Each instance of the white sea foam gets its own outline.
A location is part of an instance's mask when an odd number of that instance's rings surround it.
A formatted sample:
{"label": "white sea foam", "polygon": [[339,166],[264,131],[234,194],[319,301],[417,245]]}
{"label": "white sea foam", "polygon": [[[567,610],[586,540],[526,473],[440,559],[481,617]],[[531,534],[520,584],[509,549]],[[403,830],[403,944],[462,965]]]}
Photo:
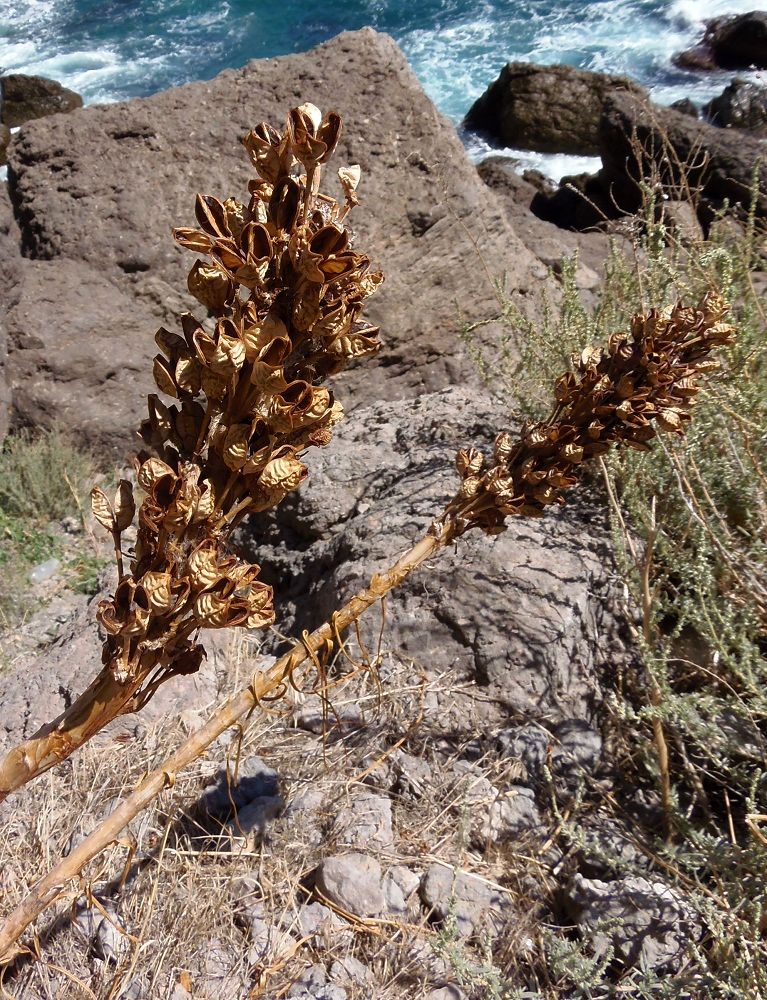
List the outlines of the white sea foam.
{"label": "white sea foam", "polygon": [[[702,103],[721,91],[732,74],[699,74],[674,68],[671,57],[699,40],[703,18],[753,9],[759,0],[517,0],[442,0],[438,7],[428,3],[424,10],[403,1],[359,0],[363,18],[395,35],[432,100],[456,125],[509,59],[548,63],[563,62],[589,69],[628,75],[648,87],[656,100],[667,104],[687,95]],[[244,60],[250,35],[255,45],[261,19],[242,15],[243,4],[217,3],[196,14],[202,4],[171,0],[135,0],[129,6],[136,16],[125,18],[122,6],[115,4],[113,21],[104,13],[98,21],[101,5],[90,5],[97,28],[80,18],[87,5],[74,0],[0,0],[0,69],[48,75],[80,93],[88,103],[150,93],[169,85],[211,75],[231,58]],[[553,176],[581,169],[582,164],[557,157],[542,157],[537,165]],[[331,4],[314,2],[304,24],[314,32]],[[295,38],[286,31],[284,39],[274,39],[276,55],[281,44],[292,48]],[[750,74],[763,83],[765,75]]]}
{"label": "white sea foam", "polygon": [[524,170],[531,169],[538,170],[548,177],[558,182],[564,177],[584,173],[593,173],[600,169],[601,161],[599,157],[564,154],[547,154],[505,147],[500,148],[491,146],[480,137],[467,132],[464,137],[467,153],[473,162],[477,163],[489,156],[503,156],[513,161],[515,170],[521,174]]}
{"label": "white sea foam", "polygon": [[672,18],[681,20],[691,24],[698,25],[707,20],[724,15],[750,12],[758,8],[758,0],[674,0],[669,6],[669,13]]}

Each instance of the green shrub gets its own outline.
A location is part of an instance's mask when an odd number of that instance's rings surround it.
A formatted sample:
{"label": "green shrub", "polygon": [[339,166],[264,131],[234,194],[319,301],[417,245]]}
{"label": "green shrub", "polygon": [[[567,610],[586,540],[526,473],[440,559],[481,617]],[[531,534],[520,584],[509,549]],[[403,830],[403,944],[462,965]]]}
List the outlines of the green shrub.
{"label": "green shrub", "polygon": [[[79,516],[80,505],[89,488],[95,472],[95,463],[89,454],[77,448],[61,430],[55,430],[35,436],[20,434],[9,438],[0,452],[0,628],[13,627],[28,610],[30,597],[29,571],[35,565],[48,559],[65,555],[61,533],[57,531],[56,522],[68,516]],[[73,557],[74,582],[90,589],[93,584],[95,557],[79,554]]]}
{"label": "green shrub", "polygon": [[[659,213],[649,188],[633,247],[614,241],[596,307],[584,308],[576,286],[577,258],[565,260],[561,278],[561,301],[543,301],[543,322],[530,322],[500,286],[499,293],[508,334],[494,358],[478,350],[471,329],[465,334],[483,372],[502,373],[503,392],[520,418],[540,418],[553,379],[570,355],[624,327],[639,303],[644,310],[683,298],[694,304],[707,289],[717,288],[731,304],[737,339],[728,350],[725,370],[712,377],[707,391],[699,395],[689,433],[681,440],[665,438],[645,454],[616,451],[604,461],[601,474],[611,502],[611,519],[617,559],[629,599],[626,610],[644,666],[634,677],[612,678],[611,720],[625,781],[628,810],[632,788],[662,784],[653,734],[659,723],[668,746],[670,787],[668,835],[657,829],[637,831],[699,911],[711,933],[696,956],[703,975],[716,984],[706,996],[758,998],[767,995],[767,950],[763,941],[767,842],[760,837],[758,817],[767,813],[767,327],[763,291],[767,284],[753,215],[738,228],[723,215],[712,226],[707,241],[681,246],[657,219]],[[673,995],[639,991],[630,995]]]}
{"label": "green shrub", "polygon": [[10,437],[0,455],[0,510],[6,517],[38,522],[55,521],[78,512],[78,503],[88,492],[94,473],[94,463],[89,455],[76,447],[62,431],[55,430],[33,437],[27,434]]}

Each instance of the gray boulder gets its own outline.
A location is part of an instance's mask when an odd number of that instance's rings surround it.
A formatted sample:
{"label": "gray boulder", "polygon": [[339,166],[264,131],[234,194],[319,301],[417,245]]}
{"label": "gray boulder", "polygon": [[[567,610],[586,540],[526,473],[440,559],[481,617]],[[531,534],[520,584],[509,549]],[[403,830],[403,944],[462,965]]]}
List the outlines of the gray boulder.
{"label": "gray boulder", "polygon": [[569,915],[591,943],[595,956],[602,959],[610,950],[624,969],[635,965],[655,971],[671,972],[678,969],[690,951],[690,945],[700,939],[703,929],[700,920],[677,892],[664,883],[640,877],[628,877],[611,883],[575,875],[566,891],[566,903]]}
{"label": "gray boulder", "polygon": [[83,106],[83,101],[80,95],[53,80],[43,77],[18,74],[7,74],[0,77],[0,121],[9,128],[14,128],[22,125],[28,121],[74,110]]}
{"label": "gray boulder", "polygon": [[[603,511],[574,496],[572,504],[540,520],[519,519],[494,540],[474,531],[416,572],[388,596],[381,676],[384,684],[392,657],[411,661],[428,676],[449,675],[481,686],[481,700],[459,683],[427,695],[424,707],[430,725],[445,733],[465,733],[477,725],[508,724],[509,714],[557,723],[571,718],[590,720],[601,701],[599,677],[603,657],[630,656],[624,641],[608,644],[623,628],[607,606],[611,587],[611,548]],[[456,489],[455,456],[458,447],[488,444],[507,419],[490,401],[465,388],[455,388],[399,403],[380,403],[344,420],[330,446],[313,456],[312,473],[300,491],[278,508],[271,522],[256,521],[241,543],[275,586],[282,630],[297,635],[326,621],[338,607],[424,534]],[[362,633],[368,649],[376,649],[380,630],[379,616],[372,612],[362,618]],[[351,656],[358,652],[353,632],[348,638]]]}
{"label": "gray boulder", "polygon": [[499,77],[471,107],[464,122],[466,128],[486,134],[499,144],[519,149],[587,155],[596,155],[598,148],[598,129],[606,98],[615,91],[628,91],[640,97],[647,97],[647,91],[627,78],[581,70],[565,65],[542,66],[526,63],[511,62],[504,67]]}
{"label": "gray boulder", "polygon": [[499,310],[492,279],[505,273],[510,287],[529,291],[541,283],[534,256],[518,241],[501,206],[477,175],[450,123],[435,111],[396,45],[389,37],[368,29],[344,34],[307,53],[251,62],[246,67],[144,99],[81,110],[23,126],[9,151],[9,186],[18,240],[0,260],[0,277],[8,291],[0,305],[0,325],[8,329],[8,376],[16,422],[41,426],[57,421],[112,456],[123,456],[136,448],[135,428],[143,418],[158,325],[175,325],[177,314],[196,305],[186,291],[186,276],[195,257],[173,245],[170,227],[192,224],[195,193],[244,196],[252,171],[239,139],[262,119],[280,126],[289,108],[307,100],[342,114],[346,128],[337,155],[338,165],[359,162],[364,175],[353,223],[356,240],[388,277],[372,304],[368,318],[382,326],[384,347],[379,357],[339,377],[335,388],[347,409],[375,399],[401,399],[477,377],[458,339],[464,323],[493,318]]}

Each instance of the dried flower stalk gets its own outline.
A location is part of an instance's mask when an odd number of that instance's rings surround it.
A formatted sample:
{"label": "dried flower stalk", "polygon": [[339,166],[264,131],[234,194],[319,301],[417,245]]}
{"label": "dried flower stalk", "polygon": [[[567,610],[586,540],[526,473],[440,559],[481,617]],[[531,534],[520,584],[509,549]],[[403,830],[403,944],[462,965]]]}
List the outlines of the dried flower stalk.
{"label": "dried flower stalk", "polygon": [[188,289],[209,314],[200,322],[190,312],[181,317],[181,334],[159,329],[153,371],[159,391],[177,402],[168,405],[155,393],[148,397],[149,414],[140,431],[151,451],[136,456],[136,482],[145,495],[139,507],[137,539],[126,571],[122,536],[137,515],[133,485],[122,479],[112,502],[98,486],[91,492],[94,516],[113,536],[119,580],[114,596],[99,604],[98,619],[106,634],[102,672],[68,710],[0,761],[0,800],[32,778],[60,762],[117,716],[141,708],[165,680],[197,671],[206,653],[197,638],[201,629],[230,627],[265,628],[274,622],[272,589],[259,580],[259,567],[231,554],[227,543],[232,530],[246,515],[274,507],[309,474],[301,456],[309,447],[327,445],[344,410],[322,382],[354,360],[377,351],[379,331],[362,320],[363,301],[378,288],[383,276],[371,270],[369,258],[353,248],[345,216],[356,205],[360,168],[352,165],[337,171],[345,198],[341,203],[320,192],[321,171],[338,144],[342,120],[307,104],[290,111],[283,134],[263,122],[243,140],[258,176],[249,183],[249,203],[198,196],[196,206],[197,229],[175,229],[178,244],[209,259],[195,262],[188,276]]}
{"label": "dried flower stalk", "polygon": [[549,419],[527,426],[516,440],[506,431],[497,436],[490,461],[475,448],[459,452],[456,464],[464,482],[434,529],[453,538],[476,526],[491,535],[504,530],[507,516],[541,516],[548,506],[564,504],[566,491],[578,482],[582,463],[606,453],[614,443],[645,451],[659,430],[683,435],[699,388],[698,376],[717,369],[720,363],[709,356],[714,349],[731,342],[735,331],[725,320],[728,308],[720,296],[710,291],[697,309],[679,305],[634,316],[629,333],[614,333],[605,349],[590,346],[572,358],[572,370],[559,377],[554,389],[556,404]]}
{"label": "dried flower stalk", "polygon": [[18,953],[15,943],[26,928],[64,889],[166,785],[174,783],[176,772],[201,755],[217,736],[252,712],[261,699],[284,686],[306,660],[328,651],[339,634],[416,568],[467,530],[478,528],[491,535],[504,530],[509,516],[540,516],[548,506],[564,504],[566,491],[577,483],[583,463],[606,452],[613,443],[644,450],[659,430],[683,435],[699,385],[698,377],[719,367],[710,352],[731,341],[735,331],[724,321],[728,307],[713,293],[706,296],[697,310],[681,306],[634,317],[630,333],[613,335],[605,351],[589,347],[573,359],[573,370],[560,377],[555,388],[556,405],[548,420],[525,427],[516,439],[504,431],[498,436],[489,462],[478,449],[461,450],[456,458],[462,486],[426,535],[385,573],[374,576],[368,588],[356,595],[326,624],[298,644],[266,673],[254,675],[249,685],[224,704],[200,731],[194,733],[164,765],[155,771],[67,857],[38,882],[0,928],[0,964]]}

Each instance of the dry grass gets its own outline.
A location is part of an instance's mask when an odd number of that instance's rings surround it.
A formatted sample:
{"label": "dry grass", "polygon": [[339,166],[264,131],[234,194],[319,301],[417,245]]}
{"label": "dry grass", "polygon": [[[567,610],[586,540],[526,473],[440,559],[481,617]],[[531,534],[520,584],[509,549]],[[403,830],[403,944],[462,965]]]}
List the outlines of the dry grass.
{"label": "dry grass", "polygon": [[[326,733],[308,731],[323,712],[317,695],[296,695],[273,716],[254,718],[244,731],[228,733],[132,824],[124,839],[89,868],[80,884],[38,923],[35,939],[39,960],[20,964],[3,982],[4,995],[17,998],[169,997],[180,984],[195,998],[282,997],[308,967],[353,955],[371,968],[375,986],[344,983],[349,1000],[418,998],[445,982],[462,982],[467,996],[508,996],[507,992],[487,992],[490,980],[501,984],[515,978],[521,955],[530,959],[542,932],[535,909],[546,892],[548,865],[534,854],[548,836],[544,830],[529,844],[481,845],[471,838],[468,806],[450,767],[476,748],[478,734],[469,730],[453,740],[440,739],[438,720],[423,715],[425,699],[459,689],[469,697],[473,688],[454,676],[419,677],[413,666],[385,653],[379,657],[387,679],[383,690],[369,671],[354,671],[347,662],[332,681]],[[500,888],[515,905],[515,920],[507,935],[486,947],[459,939],[447,928],[433,927],[419,903],[401,920],[342,920],[342,928],[302,942],[297,930],[299,909],[313,897],[311,875],[322,857],[342,850],[334,820],[339,810],[360,790],[378,786],[394,751],[400,748],[433,763],[432,777],[418,798],[392,793],[395,849],[376,852],[383,868],[402,863],[420,874],[435,861],[474,874]],[[18,902],[31,877],[51,866],[72,841],[82,837],[147,770],[158,765],[197,721],[192,712],[184,720],[170,719],[138,737],[117,731],[90,742],[75,761],[50,772],[5,806],[0,844],[2,895],[6,909]],[[279,770],[280,790],[289,806],[298,794],[316,790],[322,801],[316,810],[286,816],[269,825],[264,837],[225,838],[207,822],[201,828],[195,806],[201,790],[228,759],[231,769],[255,753]],[[73,907],[93,897],[114,916],[120,928],[115,960],[105,961],[72,923]],[[270,952],[259,961],[252,951],[241,897],[245,885],[249,901],[260,900],[275,931]],[[502,790],[519,778],[518,762],[489,757],[478,760],[480,771]],[[251,650],[236,640],[229,660],[236,684],[248,672]],[[534,898],[530,898],[531,863],[538,879]],[[298,943],[277,930],[298,933]]]}

